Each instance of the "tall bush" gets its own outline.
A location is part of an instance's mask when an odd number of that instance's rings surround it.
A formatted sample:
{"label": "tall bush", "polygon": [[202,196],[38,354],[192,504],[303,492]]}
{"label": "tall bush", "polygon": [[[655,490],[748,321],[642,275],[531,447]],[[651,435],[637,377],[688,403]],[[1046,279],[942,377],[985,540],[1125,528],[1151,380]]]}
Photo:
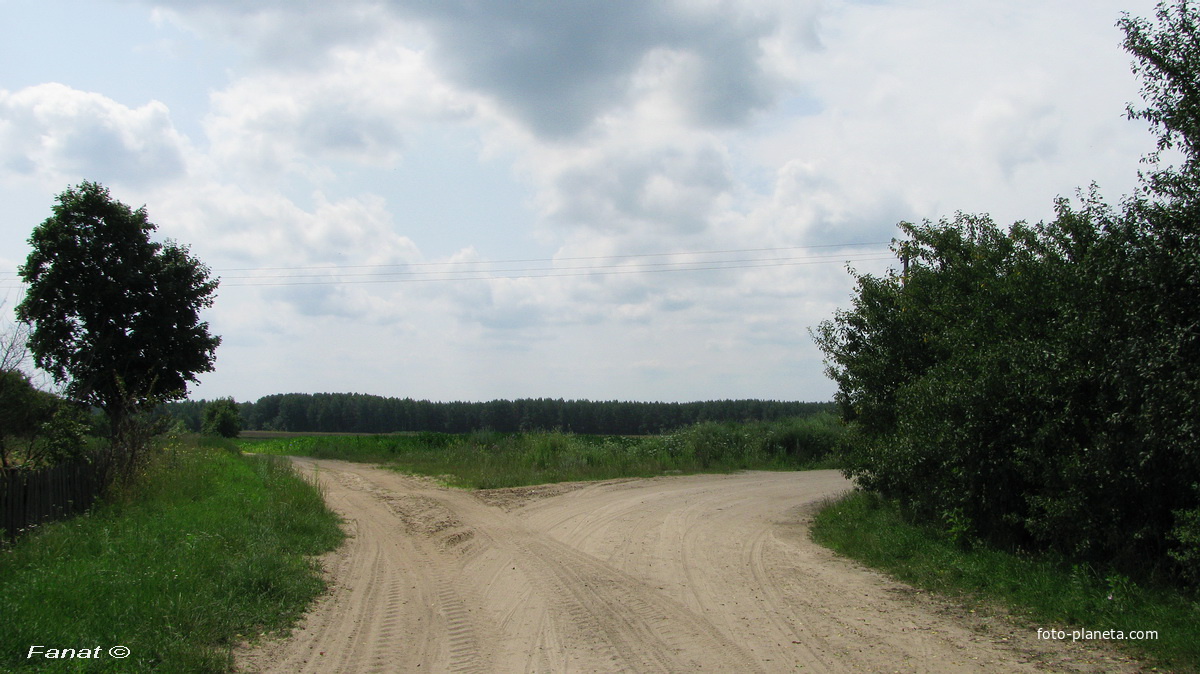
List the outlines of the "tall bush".
{"label": "tall bush", "polygon": [[1180,167],[1156,167],[1146,174],[1142,190],[1114,209],[1091,190],[1074,202],[1058,199],[1054,221],[999,228],[986,216],[960,214],[937,223],[901,224],[902,236],[892,246],[905,271],[859,276],[852,309],[840,311],[813,331],[839,389],[837,399],[845,418],[854,421],[865,442],[849,459],[847,472],[863,487],[899,499],[920,516],[939,522],[966,542],[985,539],[1011,546],[1055,549],[1071,557],[1130,570],[1168,570],[1185,579],[1200,580],[1200,452],[1197,448],[1200,371],[1200,204],[1195,151],[1200,148],[1200,14],[1186,2],[1160,5],[1157,25],[1127,17],[1122,20],[1150,108],[1130,113],[1159,125],[1160,149],[1181,148],[1187,157]]}

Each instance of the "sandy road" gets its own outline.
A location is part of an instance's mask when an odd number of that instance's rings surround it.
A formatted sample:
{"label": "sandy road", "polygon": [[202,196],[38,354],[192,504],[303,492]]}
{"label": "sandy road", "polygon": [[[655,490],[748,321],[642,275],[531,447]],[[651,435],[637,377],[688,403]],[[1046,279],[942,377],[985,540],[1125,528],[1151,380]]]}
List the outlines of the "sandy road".
{"label": "sandy road", "polygon": [[331,506],[345,518],[350,540],[324,560],[332,588],[287,640],[268,641],[238,654],[239,670],[275,672],[585,672],[1136,671],[1138,665],[1113,654],[1057,642],[1038,641],[1031,628],[958,609],[849,563],[809,541],[805,521],[814,503],[845,490],[849,484],[835,471],[663,477],[470,493],[438,487],[429,481],[359,464],[297,459],[298,467],[317,476]]}

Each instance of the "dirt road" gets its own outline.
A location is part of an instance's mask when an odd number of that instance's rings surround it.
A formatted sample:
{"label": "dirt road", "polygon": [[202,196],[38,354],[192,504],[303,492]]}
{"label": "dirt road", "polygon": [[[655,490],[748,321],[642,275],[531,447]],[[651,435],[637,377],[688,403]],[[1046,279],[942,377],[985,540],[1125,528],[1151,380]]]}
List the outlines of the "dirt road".
{"label": "dirt road", "polygon": [[805,521],[814,504],[849,487],[835,471],[663,477],[470,493],[361,464],[297,459],[298,467],[317,476],[332,507],[346,519],[350,540],[324,560],[332,588],[289,639],[268,641],[237,655],[240,671],[293,672],[650,672],[1135,671],[1136,664],[1108,653],[1037,639],[1032,629],[953,607],[850,563],[809,541]]}

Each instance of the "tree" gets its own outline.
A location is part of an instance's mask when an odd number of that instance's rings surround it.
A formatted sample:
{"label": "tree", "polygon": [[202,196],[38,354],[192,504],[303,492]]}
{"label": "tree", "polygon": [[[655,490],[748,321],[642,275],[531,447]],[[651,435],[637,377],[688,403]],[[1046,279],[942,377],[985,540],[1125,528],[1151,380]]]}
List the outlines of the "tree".
{"label": "tree", "polygon": [[16,370],[0,371],[0,474],[14,467],[29,468],[43,467],[80,456],[84,449],[85,421],[82,412],[73,405],[53,394],[38,390],[31,384],[27,376]]}
{"label": "tree", "polygon": [[[1141,78],[1145,109],[1128,108],[1130,117],[1150,122],[1158,138],[1158,151],[1146,159],[1156,168],[1146,178],[1143,193],[1129,204],[1123,233],[1130,242],[1126,256],[1127,266],[1136,272],[1121,277],[1129,291],[1120,318],[1124,321],[1126,338],[1114,346],[1124,355],[1124,372],[1137,375],[1120,379],[1122,398],[1138,402],[1124,427],[1123,446],[1147,468],[1139,476],[1158,497],[1160,511],[1171,511],[1173,526],[1170,537],[1175,546],[1170,552],[1188,577],[1200,585],[1200,449],[1197,444],[1196,408],[1200,407],[1200,309],[1195,300],[1200,291],[1200,9],[1187,0],[1159,3],[1155,22],[1124,16],[1119,25],[1126,32],[1125,48],[1137,58],[1133,69]],[[1162,150],[1173,150],[1183,157],[1178,165],[1163,165]],[[1164,481],[1163,475],[1178,476]]]}
{"label": "tree", "polygon": [[0,330],[0,474],[16,466],[27,468],[43,466],[80,455],[84,448],[84,425],[81,411],[55,395],[38,389],[23,370],[28,360],[29,325],[24,323],[17,323]]}
{"label": "tree", "polygon": [[233,398],[223,398],[210,402],[205,406],[203,414],[202,431],[205,435],[214,435],[229,438],[236,437],[242,431],[242,421],[239,409]]}
{"label": "tree", "polygon": [[1184,164],[1176,169],[1160,169],[1150,174],[1147,186],[1153,192],[1169,196],[1197,196],[1200,183],[1200,106],[1200,16],[1188,0],[1174,0],[1174,2],[1160,2],[1156,11],[1157,25],[1143,18],[1124,15],[1117,25],[1125,32],[1124,48],[1136,57],[1132,70],[1142,78],[1142,96],[1148,107],[1139,109],[1127,106],[1128,117],[1149,122],[1158,137],[1158,151],[1146,157],[1149,163],[1159,163],[1162,151],[1179,150],[1184,156]]}
{"label": "tree", "polygon": [[[20,370],[25,366],[28,358],[28,350],[29,328],[27,324],[19,323],[7,325],[0,331],[0,372],[6,372]],[[4,308],[4,303],[0,303],[0,310]]]}
{"label": "tree", "polygon": [[[1119,22],[1143,85],[1144,109],[1129,108],[1130,117],[1150,121],[1159,141],[1140,191],[1114,210],[1093,191],[1080,197],[1082,209],[1060,198],[1054,221],[999,229],[979,215],[917,226],[901,223],[904,238],[893,246],[905,269],[882,277],[860,276],[852,310],[840,311],[815,331],[845,415],[864,438],[846,471],[862,486],[903,502],[907,510],[939,523],[964,542],[982,539],[1014,547],[1055,549],[1066,556],[1134,573],[1166,572],[1200,584],[1200,455],[1196,412],[1200,404],[1200,175],[1200,12],[1186,0],[1160,3],[1155,24],[1126,16]],[[1163,167],[1162,151],[1179,151],[1180,163]]]}
{"label": "tree", "polygon": [[211,306],[218,281],[210,278],[210,270],[175,242],[157,243],[149,238],[157,227],[149,221],[144,207],[135,210],[111,198],[108,189],[94,182],[84,182],[59,194],[52,216],[35,228],[29,240],[32,250],[19,273],[29,287],[17,310],[18,319],[32,326],[28,344],[36,364],[59,382],[69,398],[100,409],[107,415],[114,449],[123,455],[127,471],[137,459],[140,431],[134,423],[138,415],[162,401],[182,398],[197,374],[213,370],[214,353],[220,341],[199,318],[200,310]]}
{"label": "tree", "polygon": [[0,332],[0,471],[8,469],[11,438],[30,435],[37,425],[36,391],[25,374],[20,369],[27,359],[28,326],[19,323]]}
{"label": "tree", "polygon": [[27,377],[15,369],[0,370],[0,473],[8,469],[11,461],[10,454],[15,439],[34,435],[43,418],[38,392],[29,382]]}

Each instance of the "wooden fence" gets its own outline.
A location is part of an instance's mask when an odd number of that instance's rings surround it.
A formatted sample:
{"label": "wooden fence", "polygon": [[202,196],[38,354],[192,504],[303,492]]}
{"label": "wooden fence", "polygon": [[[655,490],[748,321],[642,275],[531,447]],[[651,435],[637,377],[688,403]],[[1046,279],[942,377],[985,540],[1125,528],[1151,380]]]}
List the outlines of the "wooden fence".
{"label": "wooden fence", "polygon": [[82,512],[90,507],[106,486],[109,466],[108,460],[94,459],[66,462],[40,470],[23,470],[17,469],[0,472],[0,536],[12,539],[30,527],[49,521],[63,518]]}

